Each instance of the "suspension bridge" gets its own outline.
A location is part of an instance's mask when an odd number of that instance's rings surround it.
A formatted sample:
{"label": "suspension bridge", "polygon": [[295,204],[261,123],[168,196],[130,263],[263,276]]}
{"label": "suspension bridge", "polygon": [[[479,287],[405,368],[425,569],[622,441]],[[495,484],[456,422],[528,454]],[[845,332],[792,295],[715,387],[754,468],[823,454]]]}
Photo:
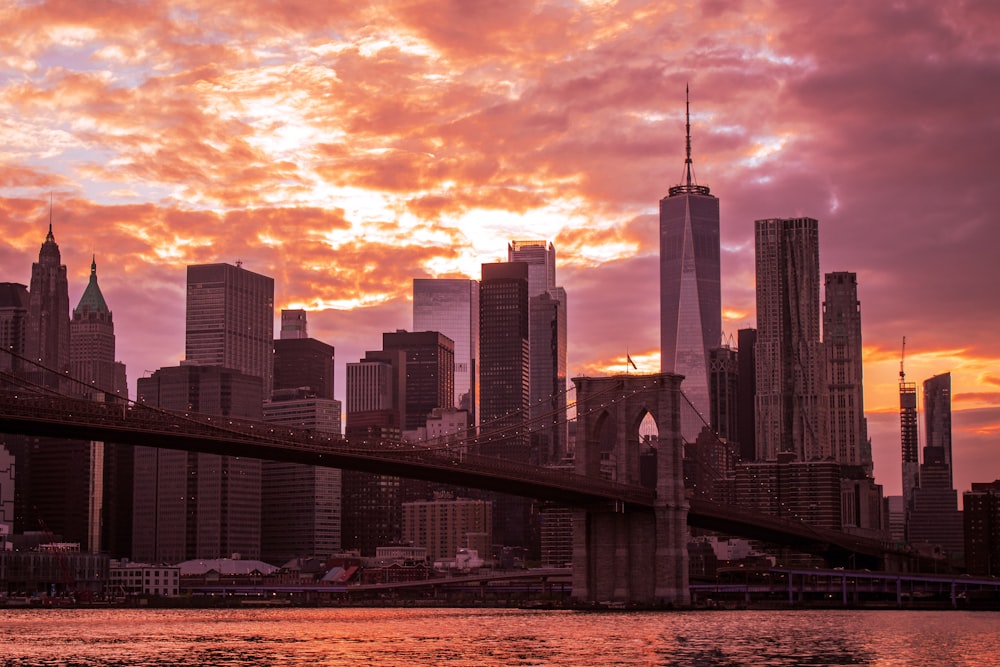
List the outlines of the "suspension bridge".
{"label": "suspension bridge", "polygon": [[[683,447],[679,436],[680,377],[667,374],[638,374],[596,378],[576,378],[578,436],[574,472],[475,455],[480,438],[503,438],[511,431],[481,432],[466,438],[415,444],[383,439],[353,439],[263,422],[157,408],[115,397],[102,401],[74,396],[74,381],[61,375],[59,383],[26,382],[22,374],[0,372],[0,433],[79,439],[290,462],[414,478],[546,500],[574,508],[574,594],[591,599],[684,604],[688,599],[686,543],[688,525],[764,541],[823,557],[831,564],[880,569],[898,553],[889,543],[756,512],[749,512],[685,492],[682,469]],[[641,485],[638,470],[638,425],[647,414],[653,416],[660,430],[656,489]],[[616,432],[611,480],[601,468],[602,448],[600,432],[610,424]]]}

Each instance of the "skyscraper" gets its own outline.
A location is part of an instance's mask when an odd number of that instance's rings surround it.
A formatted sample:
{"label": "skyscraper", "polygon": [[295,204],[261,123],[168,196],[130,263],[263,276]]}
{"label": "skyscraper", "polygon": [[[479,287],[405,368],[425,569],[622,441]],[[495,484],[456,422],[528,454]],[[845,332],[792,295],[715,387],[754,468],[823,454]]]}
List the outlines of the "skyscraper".
{"label": "skyscraper", "polygon": [[948,487],[953,487],[952,429],[951,400],[951,373],[943,373],[926,380],[923,385],[924,393],[925,439],[927,448],[937,448],[941,449],[940,458],[948,469]]}
{"label": "skyscraper", "polygon": [[450,407],[454,396],[454,344],[451,339],[437,331],[406,332],[400,331],[383,333],[383,351],[401,350],[405,356],[405,384],[402,429],[408,431],[425,427],[428,417],[435,408]]}
{"label": "skyscraper", "polygon": [[902,488],[904,523],[908,520],[908,515],[913,506],[913,492],[919,485],[919,455],[917,397],[916,384],[912,382],[906,382],[903,364],[905,359],[905,338],[904,336],[900,370],[899,393],[901,437]]}
{"label": "skyscraper", "polygon": [[[261,521],[261,461],[257,459],[142,447],[137,447],[135,454],[133,531],[133,560],[173,563],[196,558],[215,559],[237,553],[248,559],[259,559]],[[151,406],[174,410],[188,410],[205,414],[260,420],[262,413],[260,378],[219,366],[187,365],[162,368],[137,381],[137,401]]]}
{"label": "skyscraper", "polygon": [[[190,265],[187,270],[186,359],[179,367],[161,368],[148,378],[139,378],[137,399],[158,407],[260,420],[263,401],[273,386],[274,345],[273,340],[273,279],[229,264]],[[216,558],[238,553],[247,558],[259,558],[261,542],[261,461],[244,457],[197,454],[136,448],[134,496],[134,559],[170,562],[190,558]]]}
{"label": "skyscraper", "polygon": [[454,342],[454,387],[455,398],[452,406],[468,412],[470,425],[478,425],[479,405],[478,365],[479,351],[479,281],[464,279],[413,279],[413,331],[439,331]]}
{"label": "skyscraper", "polygon": [[[113,316],[98,285],[96,260],[95,256],[92,260],[89,281],[78,304],[73,310],[70,325],[70,373],[75,379],[87,384],[70,387],[74,393],[82,392],[98,401],[127,400],[127,384],[124,364],[115,361],[116,349]],[[131,521],[134,447],[101,442],[89,442],[88,449],[90,486],[88,520],[88,542],[116,556],[128,556],[131,552]]]}
{"label": "skyscraper", "polygon": [[[261,556],[264,561],[280,565],[295,557],[315,556],[326,557],[341,549],[342,472],[338,469],[286,462],[264,461],[262,465]],[[341,403],[333,398],[335,347],[308,337],[306,310],[282,310],[280,340],[275,340],[274,373],[274,390],[263,408],[264,421],[338,435],[341,433]]]}
{"label": "skyscraper", "polygon": [[[38,262],[33,263],[30,284],[25,349],[27,358],[59,373],[63,373],[69,370],[70,345],[68,280],[66,266],[62,264],[59,248],[55,241],[50,221],[48,232],[39,252]],[[29,369],[29,373],[42,384],[57,388],[60,380],[51,373]]]}
{"label": "skyscraper", "polygon": [[515,241],[508,244],[508,262],[525,262],[528,266],[529,325],[529,413],[532,447],[542,465],[559,463],[568,453],[568,433],[566,413],[567,351],[567,298],[565,289],[556,285],[556,252],[553,245],[544,241]]}
{"label": "skyscraper", "polygon": [[709,187],[695,184],[691,154],[690,116],[688,101],[686,128],[686,155],[684,173],[680,184],[670,187],[667,196],[660,200],[660,306],[661,328],[661,371],[683,375],[682,391],[694,409],[682,403],[681,430],[684,441],[693,442],[709,418],[710,406],[709,377],[709,350],[721,344],[720,228],[719,200],[710,193]]}
{"label": "skyscraper", "polygon": [[764,219],[755,221],[757,339],[755,347],[756,393],[756,443],[758,460],[776,460],[778,453],[791,452],[801,461],[831,459],[828,434],[824,354],[820,340],[819,295],[819,246],[818,221],[810,218],[789,219]]}
{"label": "skyscraper", "polygon": [[873,466],[867,432],[867,421],[864,415],[861,318],[856,274],[848,271],[825,274],[825,299],[823,305],[823,340],[825,351],[829,401],[829,416],[831,449],[835,460],[843,465],[861,466],[870,478]]}
{"label": "skyscraper", "polygon": [[20,358],[26,354],[26,334],[29,294],[25,285],[17,283],[0,283],[0,371],[21,373],[23,364]]}
{"label": "skyscraper", "polygon": [[480,348],[481,426],[480,450],[486,455],[532,463],[538,462],[529,460],[528,443],[521,426],[528,414],[529,399],[529,331],[528,264],[521,262],[482,264],[482,280],[480,284]]}
{"label": "skyscraper", "polygon": [[908,539],[912,543],[939,546],[950,558],[956,558],[964,551],[963,523],[961,513],[958,509],[957,492],[953,487],[951,449],[951,383],[950,372],[930,378],[924,382],[925,442],[923,461],[920,467],[919,486],[913,490],[913,505],[907,526]]}
{"label": "skyscraper", "polygon": [[269,396],[273,385],[274,282],[272,278],[251,272],[238,265],[220,264],[190,265],[187,270],[186,359],[190,363],[219,366],[236,370],[262,378],[263,396]]}

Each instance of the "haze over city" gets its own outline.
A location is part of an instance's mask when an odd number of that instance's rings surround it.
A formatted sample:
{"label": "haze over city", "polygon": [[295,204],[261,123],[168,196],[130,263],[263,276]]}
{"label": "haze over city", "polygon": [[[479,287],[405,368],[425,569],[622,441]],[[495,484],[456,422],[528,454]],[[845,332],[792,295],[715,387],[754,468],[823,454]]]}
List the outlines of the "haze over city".
{"label": "haze over city", "polygon": [[344,365],[378,348],[382,332],[411,328],[412,278],[479,277],[481,263],[504,259],[510,239],[550,239],[558,252],[559,282],[568,293],[570,376],[624,372],[626,349],[642,373],[659,371],[657,205],[684,167],[684,89],[690,84],[694,173],[721,201],[723,329],[727,335],[755,324],[753,220],[800,215],[819,219],[821,270],[857,272],[865,348],[865,398],[877,478],[887,495],[900,493],[898,386],[902,336],[906,336],[906,379],[919,383],[937,373],[953,373],[955,488],[1000,478],[1000,366],[996,211],[1000,209],[995,170],[1000,144],[997,116],[1000,10],[989,2],[825,3],[768,2],[634,3],[277,3],[248,1],[237,3],[15,3],[1,7],[0,64],[0,280],[27,283],[50,219],[70,278],[70,302],[79,301],[95,254],[101,287],[115,318],[118,357],[127,364],[129,381],[184,358],[185,267],[189,264],[242,261],[244,268],[275,278],[275,308],[309,309],[310,335],[336,346],[338,398],[343,398]]}

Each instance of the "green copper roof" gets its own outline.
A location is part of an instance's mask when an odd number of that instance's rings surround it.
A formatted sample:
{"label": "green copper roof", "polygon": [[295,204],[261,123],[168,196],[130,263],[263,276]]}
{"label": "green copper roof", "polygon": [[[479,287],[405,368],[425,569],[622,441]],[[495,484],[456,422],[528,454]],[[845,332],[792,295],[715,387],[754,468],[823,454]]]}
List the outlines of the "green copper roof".
{"label": "green copper roof", "polygon": [[109,312],[108,308],[97,282],[96,267],[96,258],[92,258],[90,280],[86,288],[74,313],[81,313],[86,311],[93,312]]}

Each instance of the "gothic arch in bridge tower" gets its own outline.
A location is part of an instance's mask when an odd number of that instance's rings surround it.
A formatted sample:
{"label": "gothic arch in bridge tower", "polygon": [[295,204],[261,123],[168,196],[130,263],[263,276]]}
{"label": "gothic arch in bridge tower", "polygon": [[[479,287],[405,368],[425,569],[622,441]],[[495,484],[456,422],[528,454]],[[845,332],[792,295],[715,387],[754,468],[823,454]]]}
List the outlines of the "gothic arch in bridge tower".
{"label": "gothic arch in bridge tower", "polygon": [[680,376],[664,373],[574,378],[577,397],[577,435],[575,451],[575,471],[580,474],[597,477],[608,473],[614,481],[632,486],[640,486],[640,425],[649,414],[658,428],[654,508],[643,508],[620,504],[576,510],[574,520],[573,594],[579,601],[653,605],[685,605],[689,603],[687,543],[687,502],[684,491],[680,429]]}

